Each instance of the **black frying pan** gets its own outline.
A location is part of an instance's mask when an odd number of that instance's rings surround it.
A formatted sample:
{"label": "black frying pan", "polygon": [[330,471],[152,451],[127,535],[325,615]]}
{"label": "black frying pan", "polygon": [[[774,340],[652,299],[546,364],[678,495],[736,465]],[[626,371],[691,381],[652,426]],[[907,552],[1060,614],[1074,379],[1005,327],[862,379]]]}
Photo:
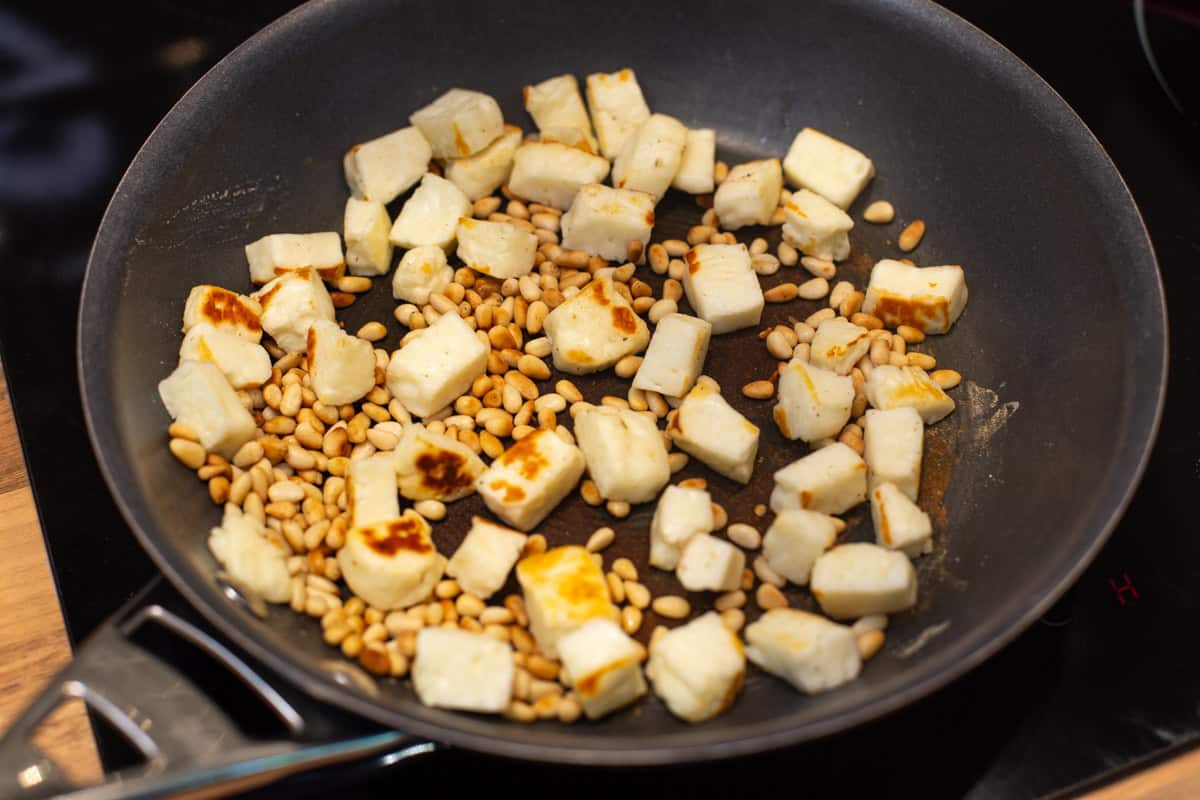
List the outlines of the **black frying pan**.
{"label": "black frying pan", "polygon": [[[1133,199],[1100,145],[1055,92],[1004,48],[957,17],[929,3],[827,0],[750,8],[743,3],[407,3],[314,1],[261,32],[214,68],[180,101],[147,142],[117,190],[96,240],[84,287],[80,320],[80,371],[91,434],[104,474],[131,527],[168,577],[211,622],[234,641],[314,696],[412,734],[512,757],[575,763],[655,764],[744,754],[829,734],[901,708],[982,662],[1038,617],[1084,568],[1112,529],[1139,479],[1156,430],[1166,369],[1165,311],[1153,254]],[[804,697],[770,676],[754,672],[731,711],[698,727],[679,722],[653,701],[595,723],[523,725],[423,707],[404,683],[380,682],[377,698],[328,672],[317,624],[279,607],[261,621],[221,593],[204,539],[219,511],[165,448],[166,417],[154,387],[176,364],[182,306],[189,288],[200,281],[248,289],[243,245],[268,232],[338,230],[346,192],[339,157],[346,147],[404,125],[409,113],[454,85],[480,89],[498,98],[508,119],[530,128],[520,103],[520,86],[566,70],[581,75],[625,66],[636,68],[651,108],[718,131],[719,157],[730,163],[784,153],[795,131],[808,124],[849,141],[873,157],[880,173],[855,205],[854,256],[841,273],[861,286],[874,259],[895,255],[900,223],[920,216],[930,229],[914,258],[922,264],[963,263],[969,279],[971,304],[951,335],[931,342],[930,352],[974,381],[954,391],[960,410],[932,430],[925,498],[941,515],[937,553],[920,561],[921,601],[917,611],[894,617],[887,647],[856,682],[827,694]],[[771,372],[770,358],[749,331],[717,340],[708,368],[764,430],[759,476],[805,452],[775,436],[768,406],[739,397],[736,386]],[[594,527],[611,521],[600,511],[572,506],[542,528],[553,543],[582,542]],[[371,318],[390,321],[389,347],[399,339],[384,287],[343,314],[351,329]],[[700,215],[690,199],[667,198],[655,237],[678,235]],[[713,492],[737,520],[767,493],[716,479]],[[877,228],[859,220],[865,203],[881,197],[897,205],[899,223]],[[643,553],[650,508],[616,526],[630,552]],[[448,553],[474,506],[467,501],[435,533]],[[815,304],[768,307],[767,320],[810,313]],[[862,511],[850,516],[852,538],[866,538],[870,522]]]}

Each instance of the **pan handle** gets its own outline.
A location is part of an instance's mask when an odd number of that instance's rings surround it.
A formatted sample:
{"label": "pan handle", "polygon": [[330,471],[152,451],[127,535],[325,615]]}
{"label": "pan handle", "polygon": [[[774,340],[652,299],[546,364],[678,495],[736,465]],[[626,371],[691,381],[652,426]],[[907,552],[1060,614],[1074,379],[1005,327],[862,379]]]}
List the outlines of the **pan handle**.
{"label": "pan handle", "polygon": [[[247,663],[214,637],[159,603],[146,601],[153,583],[92,634],[75,653],[75,659],[60,672],[0,738],[0,797],[26,798],[61,796],[82,799],[155,797],[182,794],[192,799],[245,791],[300,771],[376,755],[381,765],[392,765],[435,749],[435,745],[395,731],[376,731],[335,741],[313,740],[299,711]],[[61,702],[77,698],[121,734],[142,759],[141,764],[105,775],[101,784],[78,786],[32,741],[38,726]],[[248,738],[218,705],[179,671],[130,639],[133,634],[151,623],[203,650],[257,695],[283,726],[288,736],[274,741]]]}

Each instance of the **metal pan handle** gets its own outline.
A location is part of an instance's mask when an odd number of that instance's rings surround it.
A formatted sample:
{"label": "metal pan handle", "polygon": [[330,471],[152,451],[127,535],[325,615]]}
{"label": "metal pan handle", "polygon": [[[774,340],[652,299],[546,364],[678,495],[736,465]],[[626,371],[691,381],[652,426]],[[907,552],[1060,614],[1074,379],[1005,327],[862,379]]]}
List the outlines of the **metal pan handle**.
{"label": "metal pan handle", "polygon": [[[305,720],[297,709],[241,658],[215,638],[161,604],[145,600],[153,584],[95,631],[75,653],[75,658],[49,684],[0,739],[0,796],[24,798],[63,796],[82,799],[155,797],[182,793],[190,797],[206,797],[250,789],[301,771],[378,754],[387,766],[433,750],[435,745],[392,731],[379,731],[331,742],[305,741]],[[144,760],[136,766],[106,775],[101,783],[79,787],[34,744],[33,736],[41,722],[62,702],[75,698],[119,732]],[[281,722],[288,735],[278,741],[248,738],[216,703],[176,669],[130,639],[134,632],[151,623],[203,650],[250,689]]]}

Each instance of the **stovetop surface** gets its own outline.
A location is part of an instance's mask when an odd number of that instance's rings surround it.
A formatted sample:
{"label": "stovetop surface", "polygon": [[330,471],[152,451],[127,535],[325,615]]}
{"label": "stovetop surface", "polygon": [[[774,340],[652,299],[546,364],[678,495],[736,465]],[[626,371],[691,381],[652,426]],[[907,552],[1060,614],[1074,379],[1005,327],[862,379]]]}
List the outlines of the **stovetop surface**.
{"label": "stovetop surface", "polygon": [[[1183,2],[1148,5],[1146,32],[1168,95],[1144,56],[1130,4],[1117,2],[993,3],[963,1],[945,4],[997,38],[1047,79],[1081,115],[1110,153],[1139,204],[1156,247],[1171,308],[1171,379],[1161,433],[1144,481],[1121,526],[1078,583],[1049,614],[992,660],[931,698],[857,731],[804,746],[734,762],[656,770],[595,772],[587,781],[596,792],[654,784],[705,793],[759,782],[878,796],[1019,797],[1066,793],[1162,757],[1200,738],[1200,647],[1196,635],[1200,609],[1200,549],[1193,502],[1200,477],[1200,433],[1192,413],[1198,323],[1187,302],[1200,295],[1200,107],[1200,75],[1189,74],[1200,39],[1200,16]],[[292,5],[284,2],[190,4],[168,0],[132,0],[118,7],[87,2],[45,3],[20,1],[0,8],[0,336],[4,365],[70,635],[77,642],[157,573],[123,523],[98,473],[82,421],[75,369],[75,318],[86,255],[109,194],[140,143],[170,106],[217,58]],[[500,761],[459,751],[445,751],[395,771],[355,772],[293,782],[289,793],[302,796],[324,790],[330,781],[367,792],[447,778],[447,770],[486,769],[490,780],[542,787],[563,786],[566,769]]]}

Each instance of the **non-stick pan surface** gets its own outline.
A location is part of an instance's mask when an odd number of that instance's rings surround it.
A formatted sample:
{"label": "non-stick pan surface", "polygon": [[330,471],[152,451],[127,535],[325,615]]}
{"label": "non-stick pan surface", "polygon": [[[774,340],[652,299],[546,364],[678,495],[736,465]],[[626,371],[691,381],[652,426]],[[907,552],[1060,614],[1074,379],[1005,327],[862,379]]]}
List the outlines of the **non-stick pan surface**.
{"label": "non-stick pan surface", "polygon": [[[1058,96],[1010,53],[953,15],[925,2],[686,3],[410,2],[313,2],[263,31],[219,64],[174,108],[143,148],[118,189],[99,232],[85,282],[80,322],[80,371],[93,443],[112,490],[130,525],[167,575],[225,634],[314,695],[414,734],[514,757],[583,763],[659,763],[734,755],[824,735],[887,713],[947,683],[992,654],[1038,616],[1080,572],[1111,530],[1139,477],[1156,429],[1166,365],[1164,310],[1153,254],[1133,201],[1101,147]],[[519,100],[521,85],[567,71],[577,73],[635,67],[653,109],[718,131],[719,155],[728,162],[784,153],[795,131],[808,124],[851,142],[874,158],[880,173],[854,207],[885,197],[898,208],[899,223],[879,228],[860,221],[852,233],[855,255],[841,273],[861,285],[873,260],[899,254],[893,242],[903,222],[920,216],[930,229],[914,258],[921,264],[962,263],[969,278],[971,304],[951,335],[931,341],[928,350],[971,380],[955,391],[959,411],[931,430],[924,499],[938,518],[937,552],[921,561],[919,609],[893,618],[888,646],[858,681],[826,695],[804,696],[765,674],[754,673],[731,711],[697,727],[674,720],[655,700],[596,723],[522,725],[423,707],[404,684],[382,681],[376,699],[332,677],[320,664],[332,656],[314,623],[279,607],[261,622],[219,594],[205,540],[218,515],[200,484],[168,455],[156,385],[176,364],[182,303],[194,283],[249,288],[242,245],[270,232],[339,230],[346,191],[339,157],[348,146],[407,124],[407,115],[453,85],[479,89],[497,96],[509,120],[530,127]],[[711,485],[733,520],[754,520],[752,506],[766,500],[770,471],[805,452],[777,437],[767,405],[740,397],[741,383],[770,373],[773,365],[753,330],[717,339],[708,369],[764,431],[756,482],[745,491],[719,477]],[[542,528],[553,544],[582,541],[609,517],[574,500]],[[399,340],[385,286],[344,314],[351,329],[371,318],[391,322],[389,347]],[[700,215],[690,199],[667,198],[655,236],[678,235]],[[618,525],[619,550],[642,557],[651,508],[643,508]],[[454,547],[477,501],[464,501],[434,533],[444,552]],[[815,303],[768,307],[769,322],[812,312]],[[861,509],[850,516],[852,539],[869,537],[869,520]],[[584,382],[592,400],[615,382]],[[657,575],[651,587],[665,591],[670,579]]]}

